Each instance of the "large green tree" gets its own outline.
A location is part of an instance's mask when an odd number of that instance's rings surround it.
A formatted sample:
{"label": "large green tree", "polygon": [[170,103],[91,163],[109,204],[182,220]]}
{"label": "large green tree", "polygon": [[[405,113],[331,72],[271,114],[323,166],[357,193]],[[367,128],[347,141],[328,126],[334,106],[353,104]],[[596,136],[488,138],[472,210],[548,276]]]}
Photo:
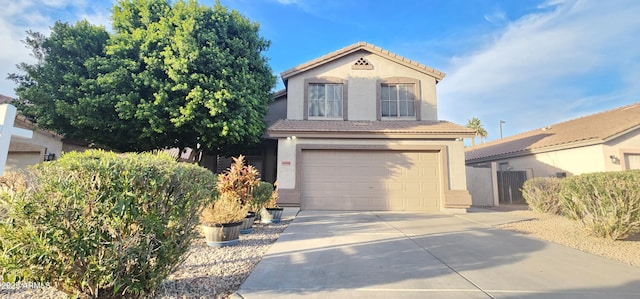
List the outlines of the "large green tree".
{"label": "large green tree", "polygon": [[[270,90],[276,81],[263,54],[270,43],[259,35],[259,26],[235,11],[230,11],[217,1],[212,8],[193,1],[121,0],[114,5],[112,14],[113,30],[101,50],[85,60],[84,64],[94,67],[97,73],[89,88],[79,90],[81,95],[106,115],[115,118],[97,125],[99,133],[85,132],[79,137],[112,146],[120,150],[143,150],[168,147],[189,147],[232,154],[240,146],[257,142],[265,128],[264,119],[270,98]],[[35,107],[37,102],[27,97],[30,87],[19,82],[18,95],[29,100]],[[76,108],[73,97],[62,97],[62,101],[74,103],[69,108]],[[71,126],[60,133],[72,134],[77,127]],[[57,97],[50,97],[49,102],[60,101]],[[63,116],[71,124],[76,119]],[[126,137],[115,140],[108,135]],[[48,55],[45,51],[45,63]]]}
{"label": "large green tree", "polygon": [[[9,78],[19,83],[16,92],[20,99],[17,103],[23,114],[42,127],[61,133],[70,138],[87,139],[118,147],[114,142],[118,140],[129,140],[136,137],[136,126],[128,126],[121,128],[119,132],[110,127],[121,122],[114,112],[114,100],[100,96],[105,92],[104,85],[99,82],[100,72],[100,65],[104,63],[105,55],[104,50],[110,36],[103,27],[94,26],[85,21],[81,21],[73,25],[67,23],[57,22],[53,25],[49,37],[37,32],[28,31],[25,42],[32,52],[38,63],[32,65],[24,63],[19,64],[18,68],[23,74],[10,74]],[[132,127],[131,131],[126,129]]]}
{"label": "large green tree", "polygon": [[472,146],[476,145],[475,144],[475,136],[479,136],[481,141],[488,136],[488,134],[484,127],[479,118],[475,117],[471,118],[473,119],[468,120],[466,127],[471,129],[475,131],[475,135],[472,139]]}

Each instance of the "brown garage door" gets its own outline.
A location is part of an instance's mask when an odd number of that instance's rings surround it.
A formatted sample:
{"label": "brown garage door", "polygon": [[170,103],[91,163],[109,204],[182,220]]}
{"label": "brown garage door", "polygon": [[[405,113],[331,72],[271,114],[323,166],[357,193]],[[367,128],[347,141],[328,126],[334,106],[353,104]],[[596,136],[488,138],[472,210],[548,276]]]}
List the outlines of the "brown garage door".
{"label": "brown garage door", "polygon": [[369,151],[325,150],[302,150],[302,209],[332,210],[380,210],[435,211],[440,209],[440,165],[438,152]]}
{"label": "brown garage door", "polygon": [[9,152],[7,158],[6,166],[5,171],[15,171],[19,169],[25,169],[29,166],[44,162],[43,161],[43,156],[41,156],[40,152]]}

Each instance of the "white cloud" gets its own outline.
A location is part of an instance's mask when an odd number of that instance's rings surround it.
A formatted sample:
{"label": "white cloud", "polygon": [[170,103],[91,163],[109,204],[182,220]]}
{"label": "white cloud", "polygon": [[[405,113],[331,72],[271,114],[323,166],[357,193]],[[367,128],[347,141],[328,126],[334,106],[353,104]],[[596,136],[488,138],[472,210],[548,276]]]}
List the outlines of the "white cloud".
{"label": "white cloud", "polygon": [[73,22],[85,18],[94,24],[103,25],[108,28],[110,11],[104,6],[110,2],[99,1],[91,2],[90,7],[85,0],[20,0],[16,1],[8,1],[0,11],[0,39],[2,43],[0,54],[0,93],[9,96],[15,96],[14,88],[16,87],[13,82],[5,79],[8,73],[14,73],[18,72],[15,65],[23,62],[34,63],[35,59],[31,56],[29,51],[22,42],[26,37],[27,30],[49,34],[51,26],[58,20]]}
{"label": "white cloud", "polygon": [[[452,58],[447,69],[448,76],[439,86],[439,107],[442,118],[466,125],[466,119],[477,116],[485,123],[489,123],[490,139],[496,138],[499,119],[508,120],[512,134],[568,119],[572,116],[598,111],[597,105],[611,108],[640,100],[627,97],[631,88],[638,89],[636,79],[640,77],[637,61],[640,57],[640,20],[636,13],[640,8],[640,1],[572,1],[551,1],[540,7],[541,11],[528,15],[510,23],[487,39],[487,44],[480,49],[465,56]],[[601,83],[594,81],[602,77]]]}
{"label": "white cloud", "polygon": [[301,1],[299,0],[277,0],[278,3],[286,5],[293,4],[297,4]]}
{"label": "white cloud", "polygon": [[80,15],[80,19],[85,19],[91,23],[91,24],[104,26],[109,31],[111,27],[111,22],[110,18],[111,14],[111,11],[97,8],[91,10],[84,13]]}
{"label": "white cloud", "polygon": [[491,14],[485,15],[484,14],[484,19],[489,22],[495,24],[500,24],[506,21],[507,19],[505,14],[504,11],[498,11]]}
{"label": "white cloud", "polygon": [[29,53],[22,41],[25,37],[25,32],[30,29],[35,31],[46,30],[46,26],[36,25],[48,18],[32,10],[34,3],[27,1],[16,1],[8,4],[4,9],[0,10],[0,39],[3,45],[0,54],[0,89],[0,93],[9,96],[15,96],[14,90],[15,86],[13,82],[6,79],[9,73],[15,73],[18,71],[15,65],[21,62],[34,63],[35,59],[29,55]]}

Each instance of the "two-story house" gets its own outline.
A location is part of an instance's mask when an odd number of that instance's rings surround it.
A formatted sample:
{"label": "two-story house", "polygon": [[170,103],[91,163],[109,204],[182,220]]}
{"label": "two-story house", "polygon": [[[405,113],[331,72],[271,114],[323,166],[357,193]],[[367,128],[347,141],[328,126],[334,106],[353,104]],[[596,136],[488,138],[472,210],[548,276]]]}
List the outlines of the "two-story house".
{"label": "two-story house", "polygon": [[466,185],[463,138],[474,136],[472,130],[449,122],[438,120],[437,113],[436,84],[444,78],[445,74],[432,68],[399,56],[367,43],[359,42],[281,73],[286,90],[277,94],[275,105],[282,111],[286,104],[286,118],[277,121],[268,128],[268,137],[277,140],[277,179],[279,186],[279,203],[285,205],[298,205],[303,209],[340,210],[387,210],[432,211],[467,208],[472,204]]}

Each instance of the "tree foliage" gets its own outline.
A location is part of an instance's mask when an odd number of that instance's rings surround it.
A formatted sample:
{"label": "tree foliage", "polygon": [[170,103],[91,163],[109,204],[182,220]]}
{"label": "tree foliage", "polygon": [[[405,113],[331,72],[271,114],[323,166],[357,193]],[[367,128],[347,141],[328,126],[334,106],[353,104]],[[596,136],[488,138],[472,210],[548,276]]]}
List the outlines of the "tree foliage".
{"label": "tree foliage", "polygon": [[[187,147],[217,150],[230,154],[240,145],[258,142],[265,128],[264,119],[270,98],[270,89],[276,81],[262,52],[267,50],[270,43],[259,35],[259,25],[252,22],[235,11],[230,11],[218,2],[210,8],[193,1],[134,0],[120,0],[113,7],[112,19],[114,33],[106,35],[105,42],[86,58],[79,57],[76,63],[92,70],[88,77],[74,71],[67,72],[87,88],[74,89],[79,94],[37,94],[33,92],[43,83],[54,86],[57,81],[33,76],[29,70],[32,66],[23,65],[24,76],[13,75],[19,84],[17,94],[37,108],[25,110],[25,114],[43,127],[71,136],[109,145],[119,150],[134,151],[168,147]],[[60,101],[68,104],[67,110],[84,111],[76,98],[84,99],[91,108],[102,113],[102,122],[86,120],[78,124],[79,115],[68,115],[58,111],[49,111],[40,107]],[[49,60],[58,58],[51,54],[45,43],[54,37],[56,26],[50,38],[37,34],[44,42],[45,47],[31,47],[34,52],[40,51],[44,53],[36,66],[49,66]],[[69,122],[64,128],[51,121],[40,123],[40,118],[60,118],[60,122]],[[64,25],[80,31],[86,30],[77,26]],[[65,43],[76,44],[75,40],[66,38]],[[86,123],[93,126],[82,127]]]}
{"label": "tree foliage", "polygon": [[472,146],[476,145],[475,144],[475,137],[478,136],[480,137],[481,141],[488,136],[487,132],[484,128],[482,123],[481,122],[477,117],[473,117],[472,119],[468,120],[466,127],[471,129],[475,131],[475,135],[472,139]]}
{"label": "tree foliage", "polygon": [[[22,112],[39,126],[59,132],[70,138],[80,138],[93,136],[108,137],[102,126],[113,123],[118,119],[108,110],[113,110],[113,102],[100,102],[105,99],[97,97],[102,93],[102,87],[99,81],[99,66],[105,57],[104,50],[110,36],[104,28],[92,25],[85,21],[81,21],[73,25],[57,21],[52,28],[52,33],[48,37],[38,32],[28,31],[25,42],[38,62],[33,65],[22,63],[17,66],[24,74],[10,74],[9,78],[19,83],[16,92],[21,100],[17,104]],[[105,143],[110,140],[99,140]],[[130,133],[125,130],[123,134]]]}

